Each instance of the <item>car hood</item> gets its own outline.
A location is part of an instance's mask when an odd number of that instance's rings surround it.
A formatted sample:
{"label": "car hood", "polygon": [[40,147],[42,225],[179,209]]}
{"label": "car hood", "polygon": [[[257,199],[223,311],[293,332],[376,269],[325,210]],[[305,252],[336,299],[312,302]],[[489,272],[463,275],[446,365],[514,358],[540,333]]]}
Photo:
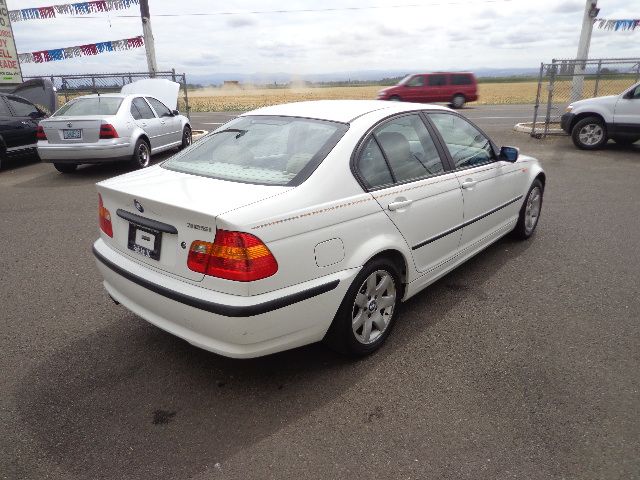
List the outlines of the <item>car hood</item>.
{"label": "car hood", "polygon": [[572,103],[573,107],[577,107],[586,105],[607,104],[611,104],[611,102],[616,100],[620,95],[611,95],[599,97],[580,100]]}
{"label": "car hood", "polygon": [[181,84],[164,79],[144,79],[123,86],[120,93],[127,94],[136,94],[147,95],[156,98],[166,105],[169,109],[173,110],[177,109],[177,103],[180,86]]}

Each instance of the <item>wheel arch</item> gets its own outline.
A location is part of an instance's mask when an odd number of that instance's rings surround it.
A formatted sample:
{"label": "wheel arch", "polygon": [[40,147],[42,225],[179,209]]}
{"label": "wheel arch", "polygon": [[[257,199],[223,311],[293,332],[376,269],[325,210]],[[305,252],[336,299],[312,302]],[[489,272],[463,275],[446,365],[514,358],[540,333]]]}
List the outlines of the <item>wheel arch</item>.
{"label": "wheel arch", "polygon": [[606,128],[606,121],[603,115],[597,112],[591,111],[585,111],[575,115],[571,122],[569,130],[571,132],[577,123],[583,119],[589,117],[595,117],[600,119]]}

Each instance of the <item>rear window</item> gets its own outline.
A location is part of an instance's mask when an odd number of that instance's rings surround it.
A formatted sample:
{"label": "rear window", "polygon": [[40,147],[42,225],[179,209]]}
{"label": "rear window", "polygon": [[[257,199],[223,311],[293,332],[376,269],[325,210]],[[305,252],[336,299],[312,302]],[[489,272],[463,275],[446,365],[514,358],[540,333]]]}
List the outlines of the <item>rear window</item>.
{"label": "rear window", "polygon": [[248,116],[235,119],[191,146],[182,153],[171,158],[161,165],[165,168],[176,171],[224,180],[267,185],[297,185],[306,179],[322,161],[349,128],[346,124],[335,122],[289,117],[261,116]]}
{"label": "rear window", "polygon": [[103,115],[115,115],[117,112],[124,98],[116,97],[93,97],[91,98],[81,98],[73,100],[63,106],[51,116],[68,116]]}
{"label": "rear window", "polygon": [[451,83],[454,85],[469,85],[473,84],[473,80],[471,76],[470,75],[452,74],[451,77]]}

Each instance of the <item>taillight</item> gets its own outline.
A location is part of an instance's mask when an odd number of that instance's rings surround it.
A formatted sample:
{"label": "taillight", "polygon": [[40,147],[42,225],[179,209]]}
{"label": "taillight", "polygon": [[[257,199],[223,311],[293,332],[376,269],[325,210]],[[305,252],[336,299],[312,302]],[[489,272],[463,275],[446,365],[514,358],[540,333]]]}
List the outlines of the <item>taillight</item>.
{"label": "taillight", "polygon": [[37,140],[47,140],[47,137],[42,126],[38,125],[36,133],[36,136]]}
{"label": "taillight", "polygon": [[119,138],[118,134],[113,125],[109,124],[102,124],[100,127],[100,131],[99,138],[102,139],[110,139]]}
{"label": "taillight", "polygon": [[221,230],[217,230],[214,242],[194,241],[190,248],[187,263],[189,269],[207,275],[232,280],[245,282],[258,280],[269,277],[276,273],[278,268],[277,261],[268,248],[260,239],[253,235],[246,233]]}
{"label": "taillight", "polygon": [[106,234],[110,237],[113,237],[113,232],[110,213],[108,209],[104,207],[102,198],[100,194],[98,194],[99,200],[99,221],[100,229]]}

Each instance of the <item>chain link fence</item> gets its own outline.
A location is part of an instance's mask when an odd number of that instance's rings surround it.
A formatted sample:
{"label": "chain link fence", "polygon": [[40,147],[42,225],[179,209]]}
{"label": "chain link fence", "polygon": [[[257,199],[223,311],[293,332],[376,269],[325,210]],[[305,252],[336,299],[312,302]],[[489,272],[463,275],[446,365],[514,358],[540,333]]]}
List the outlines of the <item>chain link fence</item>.
{"label": "chain link fence", "polygon": [[143,79],[155,78],[171,80],[180,84],[180,95],[178,101],[178,109],[189,117],[190,110],[187,91],[186,74],[176,74],[175,70],[169,71],[157,72],[152,78],[148,72],[105,73],[101,74],[67,75],[55,75],[44,77],[24,77],[24,81],[35,78],[47,78],[53,83],[57,91],[59,104],[68,102],[69,100],[78,96],[97,93],[117,93],[125,85]]}
{"label": "chain link fence", "polygon": [[640,80],[640,58],[623,58],[621,59],[566,60],[552,60],[552,63],[542,63],[539,75],[531,136],[538,138],[543,138],[548,134],[550,129],[559,129],[560,118],[569,103],[582,99],[608,95],[617,95]]}

